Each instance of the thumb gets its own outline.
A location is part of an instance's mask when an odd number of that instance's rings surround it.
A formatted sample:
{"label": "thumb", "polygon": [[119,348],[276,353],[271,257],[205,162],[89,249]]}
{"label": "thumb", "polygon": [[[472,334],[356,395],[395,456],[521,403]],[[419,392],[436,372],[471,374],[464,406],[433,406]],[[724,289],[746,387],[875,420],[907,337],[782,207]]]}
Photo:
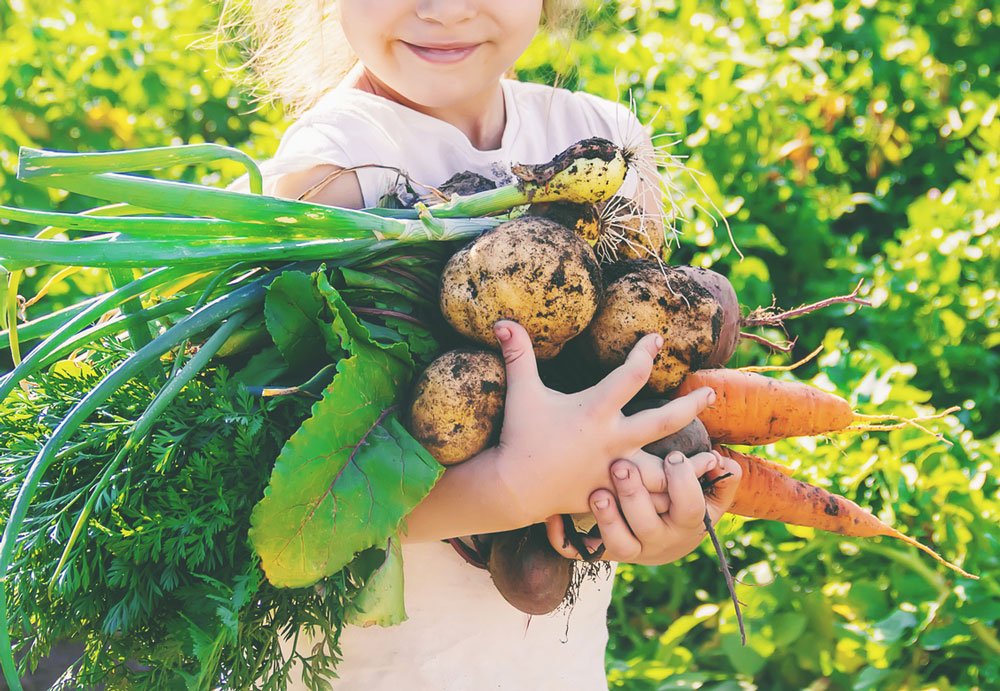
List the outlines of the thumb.
{"label": "thumb", "polygon": [[527,385],[531,385],[539,381],[535,356],[530,338],[526,330],[516,322],[509,320],[500,320],[494,324],[494,333],[500,345],[506,368],[508,394]]}

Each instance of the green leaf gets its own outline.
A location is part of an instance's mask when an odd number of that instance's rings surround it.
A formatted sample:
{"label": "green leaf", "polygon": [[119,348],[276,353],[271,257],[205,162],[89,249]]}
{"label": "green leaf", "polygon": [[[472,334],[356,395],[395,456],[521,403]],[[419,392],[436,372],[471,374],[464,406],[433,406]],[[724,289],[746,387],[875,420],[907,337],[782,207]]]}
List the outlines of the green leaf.
{"label": "green leaf", "polygon": [[405,361],[411,363],[405,344],[395,344],[391,346],[383,346],[375,342],[367,330],[358,318],[349,308],[340,293],[331,284],[322,270],[314,274],[317,289],[329,306],[333,315],[331,334],[334,340],[328,338],[328,350],[336,344],[349,353],[356,353],[359,347],[365,345],[372,346],[392,352]]}
{"label": "green leaf", "polygon": [[233,375],[233,380],[248,386],[258,386],[270,384],[288,371],[289,366],[282,355],[276,347],[270,347],[262,350],[251,357],[243,368]]}
{"label": "green leaf", "polygon": [[913,613],[901,610],[897,610],[889,616],[875,624],[872,634],[872,639],[881,643],[892,643],[899,640],[917,624],[916,616]]}
{"label": "green leaf", "polygon": [[734,669],[741,674],[754,675],[762,669],[767,660],[759,654],[749,645],[745,646],[741,644],[739,636],[729,634],[722,636],[721,647]]}
{"label": "green leaf", "polygon": [[425,298],[413,290],[399,283],[373,273],[363,272],[343,267],[339,271],[343,278],[345,287],[351,289],[360,289],[369,293],[382,292],[400,295],[411,301],[428,302]]}
{"label": "green leaf", "polygon": [[368,577],[363,588],[354,595],[346,610],[345,622],[359,626],[392,626],[407,620],[403,600],[403,565],[400,539],[390,538],[383,562]]}
{"label": "green leaf", "polygon": [[280,587],[305,587],[342,569],[362,550],[383,543],[396,532],[403,517],[428,493],[443,469],[409,434],[394,416],[394,400],[409,380],[410,367],[385,349],[359,345],[357,354],[338,363],[338,373],[313,410],[313,414],[285,444],[274,467],[268,489],[252,513],[250,538],[270,582]]}
{"label": "green leaf", "polygon": [[273,340],[289,364],[316,361],[317,356],[324,352],[324,338],[320,320],[324,303],[317,291],[314,283],[306,273],[291,270],[282,274],[269,286],[264,307],[267,328]]}
{"label": "green leaf", "polygon": [[789,612],[774,615],[771,621],[774,631],[773,640],[773,644],[777,647],[781,648],[785,646],[792,645],[796,641],[806,628],[808,622],[805,616],[797,612]]}

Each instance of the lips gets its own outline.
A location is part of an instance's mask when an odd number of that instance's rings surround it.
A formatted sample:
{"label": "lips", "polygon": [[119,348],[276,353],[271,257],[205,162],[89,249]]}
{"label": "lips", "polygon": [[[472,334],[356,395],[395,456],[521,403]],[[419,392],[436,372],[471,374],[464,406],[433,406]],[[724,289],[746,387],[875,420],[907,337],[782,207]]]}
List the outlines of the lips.
{"label": "lips", "polygon": [[472,54],[481,44],[474,43],[426,44],[417,44],[401,41],[408,49],[419,57],[429,62],[443,64],[457,63]]}

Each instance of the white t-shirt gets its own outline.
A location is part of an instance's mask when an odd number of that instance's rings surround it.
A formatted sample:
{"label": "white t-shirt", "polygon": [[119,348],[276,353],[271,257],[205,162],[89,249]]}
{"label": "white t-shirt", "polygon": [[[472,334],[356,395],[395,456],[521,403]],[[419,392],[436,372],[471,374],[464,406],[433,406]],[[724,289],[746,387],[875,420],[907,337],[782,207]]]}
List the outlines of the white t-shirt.
{"label": "white t-shirt", "polygon": [[[512,607],[498,594],[487,571],[469,565],[446,542],[403,544],[405,608],[409,619],[395,627],[346,627],[341,638],[343,657],[333,689],[373,691],[460,691],[485,689],[607,691],[604,661],[614,564],[596,577],[584,580],[575,605],[544,616],[529,616]],[[265,194],[271,194],[278,177],[324,163],[347,167],[375,163],[402,169],[417,182],[437,186],[457,172],[472,171],[502,183],[510,180],[511,163],[543,163],[578,140],[599,135],[621,145],[637,146],[647,139],[641,125],[628,108],[597,97],[531,83],[501,80],[507,120],[499,150],[479,151],[455,126],[384,98],[350,88],[339,88],[326,95],[287,130],[273,159],[262,164]],[[397,173],[376,167],[357,170],[366,207],[375,206],[382,195],[396,187]],[[637,182],[630,177],[621,192],[632,196]],[[308,639],[298,644],[305,654],[312,647]],[[246,187],[241,180],[233,188]]]}

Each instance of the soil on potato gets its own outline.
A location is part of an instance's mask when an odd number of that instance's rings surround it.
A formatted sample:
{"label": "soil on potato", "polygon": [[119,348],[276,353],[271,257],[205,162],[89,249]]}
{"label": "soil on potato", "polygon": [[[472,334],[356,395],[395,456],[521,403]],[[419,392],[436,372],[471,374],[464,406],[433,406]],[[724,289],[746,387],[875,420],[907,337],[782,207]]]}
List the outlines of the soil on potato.
{"label": "soil on potato", "polygon": [[643,266],[622,276],[607,286],[604,299],[587,332],[589,342],[598,358],[607,370],[622,364],[633,347],[647,333],[660,333],[666,342],[655,359],[648,386],[651,391],[666,393],[678,386],[688,372],[704,367],[719,337],[722,326],[722,307],[708,291],[683,273],[669,266],[660,266],[653,262],[640,262]]}
{"label": "soil on potato", "polygon": [[506,388],[506,372],[502,358],[495,353],[478,349],[456,349],[443,354],[427,367],[415,384],[409,414],[409,429],[414,436],[440,463],[448,465],[464,461],[496,442],[500,431]]}
{"label": "soil on potato", "polygon": [[582,332],[595,312],[601,295],[601,272],[591,247],[570,230],[551,220],[534,217],[521,217],[487,231],[451,257],[442,274],[440,304],[442,314],[457,332],[486,346],[497,347],[492,325],[500,319],[512,319],[522,325],[530,335],[537,357],[542,360],[554,357],[568,341]]}

